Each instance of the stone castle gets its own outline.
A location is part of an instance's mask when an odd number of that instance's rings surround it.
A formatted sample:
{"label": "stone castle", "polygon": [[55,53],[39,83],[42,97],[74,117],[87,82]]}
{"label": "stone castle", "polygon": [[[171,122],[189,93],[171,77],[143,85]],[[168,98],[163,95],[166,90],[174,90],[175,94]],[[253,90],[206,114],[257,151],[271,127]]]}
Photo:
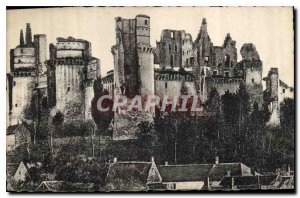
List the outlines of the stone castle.
{"label": "stone castle", "polygon": [[[10,51],[10,72],[7,76],[8,86],[9,112],[9,125],[14,125],[23,122],[23,111],[29,103],[33,91],[38,91],[41,95],[40,99],[46,101],[47,106],[51,108],[52,115],[59,111],[63,113],[67,120],[91,120],[91,102],[94,95],[93,85],[95,81],[101,80],[103,87],[111,95],[125,95],[132,99],[136,94],[145,97],[153,94],[160,96],[166,95],[177,97],[181,95],[182,86],[186,87],[187,95],[197,95],[204,103],[212,88],[216,88],[221,96],[228,90],[233,93],[237,91],[241,83],[244,84],[250,96],[251,103],[256,102],[261,108],[264,101],[269,105],[269,109],[272,114],[269,125],[278,125],[280,102],[287,97],[293,97],[295,91],[279,79],[278,68],[272,68],[265,80],[267,89],[263,91],[262,76],[263,64],[254,45],[250,43],[244,44],[240,51],[243,60],[238,62],[236,44],[229,34],[226,35],[222,46],[214,46],[209,36],[206,18],[202,20],[200,30],[194,42],[191,35],[183,30],[162,30],[160,41],[156,41],[156,47],[150,47],[150,17],[145,15],[138,15],[133,19],[115,18],[116,43],[111,49],[114,60],[113,70],[109,71],[105,77],[100,78],[100,61],[92,56],[91,43],[85,40],[72,38],[57,38],[57,44],[49,44],[49,60],[47,57],[46,36],[39,34],[32,39],[30,24],[27,24],[25,40],[21,29],[20,38],[20,45]],[[113,124],[114,128],[113,138],[117,140],[132,139],[136,138],[137,123],[143,120],[153,121],[154,112],[124,115],[116,111]]]}

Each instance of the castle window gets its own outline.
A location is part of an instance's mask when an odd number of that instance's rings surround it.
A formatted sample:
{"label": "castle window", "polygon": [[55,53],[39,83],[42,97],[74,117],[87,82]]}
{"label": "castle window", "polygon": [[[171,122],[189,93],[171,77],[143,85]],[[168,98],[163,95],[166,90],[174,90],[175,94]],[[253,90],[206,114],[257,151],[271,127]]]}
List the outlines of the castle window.
{"label": "castle window", "polygon": [[229,77],[229,72],[227,70],[225,73],[224,71],[225,77]]}
{"label": "castle window", "polygon": [[68,93],[70,91],[70,87],[68,85],[67,90]]}
{"label": "castle window", "polygon": [[177,52],[177,45],[175,45],[175,52]]}
{"label": "castle window", "polygon": [[190,65],[189,64],[189,59],[186,59],[186,66]]}
{"label": "castle window", "polygon": [[283,89],[283,93],[285,93],[285,89]]}
{"label": "castle window", "polygon": [[15,104],[15,108],[16,107],[19,105]]}
{"label": "castle window", "polygon": [[167,82],[165,82],[165,89],[167,89]]}
{"label": "castle window", "polygon": [[205,62],[208,62],[208,56],[205,56],[204,58]]}
{"label": "castle window", "polygon": [[174,38],[174,32],[171,32],[171,38]]}
{"label": "castle window", "polygon": [[13,85],[14,86],[16,86],[16,82],[14,80]]}
{"label": "castle window", "polygon": [[252,78],[252,83],[254,83],[254,78]]}
{"label": "castle window", "polygon": [[184,51],[182,53],[184,56]]}
{"label": "castle window", "polygon": [[230,66],[230,57],[227,53],[225,56],[225,66],[228,67]]}
{"label": "castle window", "polygon": [[145,25],[149,25],[148,24],[147,20],[144,21]]}
{"label": "castle window", "polygon": [[173,190],[171,189],[176,189],[176,184],[174,183],[172,184],[170,184],[170,189]]}
{"label": "castle window", "polygon": [[23,49],[21,49],[21,53],[24,53]]}
{"label": "castle window", "polygon": [[192,57],[191,56],[190,61],[191,66],[194,66],[194,57]]}
{"label": "castle window", "polygon": [[22,60],[18,59],[18,63],[21,63],[21,61]]}
{"label": "castle window", "polygon": [[170,64],[173,68],[173,63],[174,65],[173,60],[173,56],[172,54],[170,60]]}
{"label": "castle window", "polygon": [[218,72],[219,71],[215,70],[213,72],[213,76],[216,76]]}
{"label": "castle window", "polygon": [[171,44],[169,44],[169,50],[171,54]]}

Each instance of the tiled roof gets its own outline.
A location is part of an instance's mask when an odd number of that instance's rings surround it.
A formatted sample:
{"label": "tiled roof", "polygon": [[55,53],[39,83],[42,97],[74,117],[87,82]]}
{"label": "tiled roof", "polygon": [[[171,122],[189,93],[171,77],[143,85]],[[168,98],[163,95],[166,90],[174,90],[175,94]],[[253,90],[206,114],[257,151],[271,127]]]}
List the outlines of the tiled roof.
{"label": "tiled roof", "polygon": [[221,164],[216,164],[211,170],[209,174],[210,180],[211,181],[221,181],[223,177],[227,175],[228,171],[230,171],[231,176],[241,176],[243,175],[241,165],[241,163],[219,163]]}
{"label": "tiled roof", "polygon": [[149,162],[118,162],[110,165],[107,175],[106,182],[106,189],[109,191],[129,191],[127,190],[134,191],[138,191],[147,190],[147,185],[146,185],[149,172],[151,167],[151,163]]}
{"label": "tiled roof", "polygon": [[212,164],[192,164],[188,165],[162,165],[158,166],[158,169],[160,174],[162,178],[162,182],[175,182],[196,181],[203,181],[209,174],[209,173],[213,166]]}

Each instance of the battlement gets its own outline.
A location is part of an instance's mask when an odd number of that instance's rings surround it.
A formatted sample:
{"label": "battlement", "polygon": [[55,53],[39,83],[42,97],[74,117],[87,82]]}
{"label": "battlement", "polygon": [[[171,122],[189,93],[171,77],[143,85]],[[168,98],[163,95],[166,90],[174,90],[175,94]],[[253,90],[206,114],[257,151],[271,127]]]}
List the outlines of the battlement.
{"label": "battlement", "polygon": [[194,82],[195,80],[194,76],[190,73],[186,72],[175,71],[169,70],[162,71],[164,70],[156,70],[155,73],[155,80],[164,81],[173,81],[190,82]]}
{"label": "battlement", "polygon": [[233,83],[238,84],[244,82],[244,79],[239,77],[223,77],[217,76],[219,77],[206,77],[206,80],[209,82],[216,84],[229,84]]}
{"label": "battlement", "polygon": [[63,58],[55,60],[54,59],[53,63],[59,65],[85,65],[89,62],[87,60],[80,58]]}
{"label": "battlement", "polygon": [[70,36],[66,38],[60,37],[57,38],[57,42],[76,42],[85,43],[89,43],[89,41],[82,39],[76,39],[73,37]]}

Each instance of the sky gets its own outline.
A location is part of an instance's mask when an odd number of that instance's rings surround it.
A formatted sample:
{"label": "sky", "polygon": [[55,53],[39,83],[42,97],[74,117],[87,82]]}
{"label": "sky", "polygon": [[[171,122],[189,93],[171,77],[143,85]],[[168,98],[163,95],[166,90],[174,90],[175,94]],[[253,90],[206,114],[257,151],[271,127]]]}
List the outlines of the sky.
{"label": "sky", "polygon": [[[56,43],[56,37],[66,37],[70,36],[87,40],[91,42],[93,56],[99,58],[101,63],[101,73],[104,77],[107,71],[113,69],[113,57],[111,53],[111,48],[115,43],[115,17],[120,16],[124,18],[135,18],[136,15],[143,14],[150,16],[150,41],[152,46],[155,47],[156,40],[160,40],[160,36],[163,29],[185,30],[186,32],[191,34],[194,41],[199,31],[202,19],[203,17],[207,19],[208,32],[212,41],[215,46],[221,46],[228,32],[235,41],[238,53],[238,61],[241,61],[240,49],[244,43],[254,43],[263,63],[263,77],[266,76],[271,67],[278,67],[280,79],[287,83],[290,86],[294,86],[294,43],[293,20],[293,7],[88,7],[72,8],[49,8],[17,10],[7,10],[7,71],[9,68],[9,50],[16,47],[19,43],[20,28],[25,34],[26,23],[31,23],[32,34],[47,34],[47,44]],[[49,51],[47,55],[49,58]]]}

